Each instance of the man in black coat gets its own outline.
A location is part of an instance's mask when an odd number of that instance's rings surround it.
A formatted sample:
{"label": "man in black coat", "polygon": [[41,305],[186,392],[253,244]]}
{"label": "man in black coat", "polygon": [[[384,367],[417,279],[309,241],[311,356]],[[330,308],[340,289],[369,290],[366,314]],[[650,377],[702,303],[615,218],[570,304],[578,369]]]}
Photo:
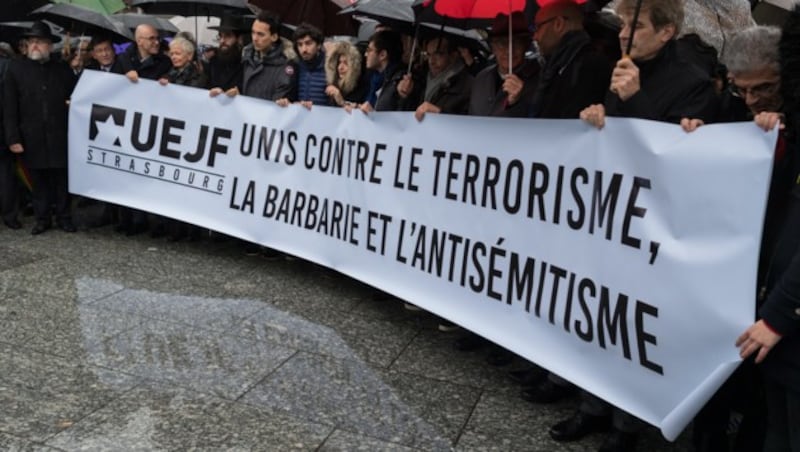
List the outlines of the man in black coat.
{"label": "man in black coat", "polygon": [[222,17],[218,26],[207,28],[218,31],[218,47],[215,55],[203,66],[207,79],[207,85],[208,89],[217,88],[223,91],[227,91],[237,86],[242,76],[242,52],[243,48],[242,35],[242,25],[240,19],[233,16],[227,15]]}
{"label": "man in black coat", "polygon": [[50,58],[53,42],[61,39],[53,36],[48,25],[37,21],[25,35],[28,45],[27,58],[13,61],[7,71],[3,88],[4,94],[3,104],[4,114],[5,138],[11,152],[19,154],[29,170],[33,187],[32,197],[36,223],[31,233],[37,235],[49,229],[52,224],[53,205],[58,226],[68,233],[76,230],[72,222],[67,179],[67,133],[68,101],[77,80],[69,66],[62,61],[55,61]]}
{"label": "man in black coat", "polygon": [[[158,31],[150,24],[140,24],[135,30],[135,45],[130,46],[118,59],[120,69],[132,82],[136,82],[140,78],[151,80],[158,80],[167,74],[172,66],[170,59],[161,52]],[[139,234],[147,229],[147,216],[145,212],[129,208],[120,208],[120,222],[116,230],[129,236]],[[154,231],[154,236],[163,235],[163,230]]]}
{"label": "man in black coat", "polygon": [[581,8],[571,0],[562,0],[540,8],[535,16],[534,31],[534,39],[545,62],[540,74],[530,111],[531,117],[557,119],[576,119],[583,109],[593,104],[603,102],[610,83],[612,64],[603,54],[595,50],[592,45],[591,38],[584,29],[583,22],[584,18]]}
{"label": "man in black coat", "polygon": [[130,46],[119,57],[119,61],[122,72],[132,80],[140,78],[151,80],[158,80],[167,73],[171,69],[172,65],[169,58],[161,52],[161,50],[158,31],[151,25],[147,24],[140,24],[135,30],[135,46]]}
{"label": "man in black coat", "polygon": [[511,15],[510,25],[508,15],[500,14],[494,20],[489,39],[495,63],[482,70],[474,79],[470,96],[469,114],[475,116],[516,117],[526,117],[538,82],[540,67],[537,61],[526,57],[526,52],[531,46],[532,40],[527,21],[522,13],[516,12]]}
{"label": "man in black coat", "polygon": [[[639,19],[634,24],[634,15],[638,0],[619,0],[616,9],[624,24],[619,34],[621,51],[627,51],[632,37],[630,53],[618,61],[612,72],[610,87],[604,103],[592,105],[581,111],[580,118],[599,128],[604,127],[606,115],[655,120],[679,124],[683,118],[693,118],[708,123],[717,116],[718,99],[709,76],[678,52],[676,41],[684,17],[683,0],[642,0]],[[599,450],[604,451],[631,451],[635,449],[640,421],[618,409],[614,409],[591,394],[583,391],[581,406],[575,414],[550,428],[550,436],[559,441],[569,441],[581,438],[592,432],[609,429],[609,417],[613,417],[613,431]]]}
{"label": "man in black coat", "polygon": [[[0,216],[7,227],[11,229],[20,229],[22,226],[18,218],[18,207],[19,205],[18,194],[19,189],[15,173],[15,155],[11,153],[6,144],[3,126],[3,111],[0,107]],[[11,55],[6,54],[0,50],[0,105],[3,105],[3,79],[11,60]]]}
{"label": "man in black coat", "polygon": [[427,69],[417,83],[407,74],[397,87],[403,110],[414,110],[416,119],[421,121],[426,113],[467,114],[469,107],[469,99],[473,79],[464,63],[456,46],[445,37],[428,40],[424,46],[427,57]]}

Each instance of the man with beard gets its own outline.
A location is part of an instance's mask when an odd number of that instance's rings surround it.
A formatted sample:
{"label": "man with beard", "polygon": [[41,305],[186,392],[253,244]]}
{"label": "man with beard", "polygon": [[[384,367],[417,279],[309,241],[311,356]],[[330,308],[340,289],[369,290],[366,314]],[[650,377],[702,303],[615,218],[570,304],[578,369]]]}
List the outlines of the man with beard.
{"label": "man with beard", "polygon": [[243,32],[239,18],[232,16],[222,16],[219,26],[209,27],[209,29],[218,31],[218,47],[215,55],[204,66],[204,72],[207,76],[207,88],[217,88],[223,91],[227,91],[235,87],[242,76],[242,53],[243,47],[242,32]]}
{"label": "man with beard", "polygon": [[319,29],[307,23],[303,23],[296,28],[293,37],[296,52],[300,58],[298,65],[298,100],[309,109],[312,104],[327,105],[328,98],[325,92],[327,86],[325,68],[325,54],[322,47],[324,37]]}
{"label": "man with beard", "polygon": [[[50,59],[53,42],[61,39],[52,35],[50,28],[43,22],[35,22],[25,35],[28,45],[27,58],[12,61],[6,73],[3,89],[3,114],[6,142],[11,152],[20,155],[29,170],[33,187],[32,197],[36,223],[30,234],[39,235],[52,227],[52,214],[55,213],[57,224],[64,232],[76,232],[72,222],[67,180],[67,133],[68,101],[77,79],[65,62]],[[51,208],[55,204],[55,212]]]}

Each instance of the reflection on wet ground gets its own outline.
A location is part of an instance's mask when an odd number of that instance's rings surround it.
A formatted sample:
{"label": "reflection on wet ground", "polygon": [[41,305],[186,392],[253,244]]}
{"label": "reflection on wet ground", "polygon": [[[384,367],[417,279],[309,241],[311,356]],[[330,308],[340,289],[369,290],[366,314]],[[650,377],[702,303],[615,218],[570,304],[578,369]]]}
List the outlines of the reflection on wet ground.
{"label": "reflection on wet ground", "polygon": [[[549,406],[535,406],[518,398],[519,389],[506,375],[521,362],[499,369],[485,364],[486,351],[463,353],[452,351],[453,334],[438,333],[434,318],[404,310],[400,301],[376,299],[372,289],[336,273],[303,261],[270,260],[246,256],[233,242],[170,243],[145,237],[125,238],[106,228],[68,235],[55,230],[34,238],[25,231],[0,230],[0,450],[345,450],[454,450],[575,451],[596,450],[603,438],[596,434],[578,443],[558,444],[549,439],[547,427],[573,412],[576,400]],[[687,451],[686,435],[676,444],[665,443],[653,428],[645,432],[640,451]]]}

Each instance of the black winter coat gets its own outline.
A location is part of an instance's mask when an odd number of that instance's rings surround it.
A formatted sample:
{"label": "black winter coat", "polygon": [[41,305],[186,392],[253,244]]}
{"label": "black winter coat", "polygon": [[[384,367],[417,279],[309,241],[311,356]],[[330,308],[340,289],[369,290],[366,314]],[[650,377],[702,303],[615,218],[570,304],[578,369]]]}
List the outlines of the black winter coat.
{"label": "black winter coat", "polygon": [[3,90],[3,118],[6,145],[18,143],[23,145],[24,151],[21,155],[23,162],[31,169],[67,168],[67,142],[68,101],[75,86],[77,79],[70,67],[65,62],[52,60],[42,63],[25,58],[11,61],[5,76]]}
{"label": "black winter coat", "polygon": [[709,124],[718,116],[718,99],[709,76],[701,71],[696,65],[678,54],[675,40],[664,46],[656,57],[647,61],[635,61],[640,71],[641,90],[624,102],[614,93],[608,92],[605,101],[606,112],[608,116],[628,117],[668,122],[678,124],[683,117],[700,119]]}
{"label": "black winter coat", "polygon": [[[429,102],[435,105],[441,110],[441,113],[450,114],[464,115],[468,113],[470,100],[470,95],[474,78],[469,72],[468,68],[463,67],[460,71],[449,77],[432,95]],[[403,101],[403,110],[409,110],[413,111],[424,102],[427,76],[423,74],[423,77],[418,81],[413,94]]]}
{"label": "black winter coat", "polygon": [[375,111],[397,111],[402,109],[401,99],[397,92],[397,87],[405,74],[405,69],[402,64],[397,64],[386,69],[383,83],[379,90],[376,102],[374,107]]}
{"label": "black winter coat", "polygon": [[520,98],[514,105],[507,105],[507,94],[502,90],[503,80],[499,73],[496,64],[491,65],[480,72],[473,81],[470,97],[469,115],[478,116],[513,117],[527,117],[537,87],[540,67],[536,60],[527,59],[513,72],[525,83]]}
{"label": "black winter coat", "polygon": [[126,51],[119,55],[118,62],[122,74],[126,74],[132,70],[137,71],[139,78],[151,80],[157,80],[164,76],[171,69],[172,65],[170,59],[165,55],[161,53],[151,56],[144,61],[140,61],[137,47],[131,44]]}
{"label": "black winter coat", "polygon": [[242,76],[242,66],[241,59],[225,60],[218,57],[214,57],[209,62],[204,64],[204,72],[207,78],[207,88],[221,88],[226,91],[236,86],[240,83]]}
{"label": "black winter coat", "polygon": [[539,82],[530,112],[531,116],[537,118],[564,119],[577,119],[581,111],[590,105],[603,103],[610,83],[612,64],[603,54],[593,49],[589,35],[582,31],[573,31],[565,35],[558,47],[548,59],[541,72]]}
{"label": "black winter coat", "polygon": [[285,97],[291,101],[297,101],[297,71],[294,64],[284,53],[283,46],[279,43],[270,49],[260,58],[251,44],[245,47],[243,54],[243,76],[239,87],[242,95],[275,101]]}
{"label": "black winter coat", "polygon": [[[779,172],[773,172],[773,184],[770,196],[770,204],[779,199],[779,208],[770,208],[767,215],[764,240],[769,256],[766,266],[766,274],[760,296],[761,305],[758,314],[772,328],[784,337],[769,353],[761,365],[768,378],[776,380],[795,392],[800,393],[800,186],[797,179],[798,171],[797,161],[800,156],[800,139],[787,145],[786,163],[794,176],[790,180],[794,185],[784,203],[781,198],[785,193],[785,177],[781,177]],[[776,187],[776,176],[780,181]]]}

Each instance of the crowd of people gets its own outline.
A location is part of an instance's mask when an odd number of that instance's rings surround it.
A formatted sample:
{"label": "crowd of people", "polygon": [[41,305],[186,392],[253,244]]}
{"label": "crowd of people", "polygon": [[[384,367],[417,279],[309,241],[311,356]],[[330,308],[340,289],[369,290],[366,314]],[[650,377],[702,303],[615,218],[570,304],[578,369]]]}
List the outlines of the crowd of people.
{"label": "crowd of people", "polygon": [[[721,55],[695,35],[681,36],[684,13],[682,0],[644,0],[637,17],[635,0],[617,0],[615,15],[604,15],[601,33],[579,5],[570,0],[559,0],[539,9],[531,22],[521,13],[498,16],[486,34],[486,48],[443,31],[426,36],[418,45],[410,36],[380,25],[366,42],[328,39],[312,25],[299,24],[289,39],[283,38],[280,17],[264,11],[248,27],[242,18],[225,16],[217,27],[218,41],[213,52],[199,52],[192,36],[179,34],[165,45],[156,29],[146,24],[135,28],[135,42],[117,56],[110,38],[97,35],[73,52],[52,53],[53,44],[59,40],[45,23],[35,22],[15,51],[9,45],[0,45],[0,73],[2,77],[0,124],[0,212],[7,228],[20,229],[19,210],[27,202],[16,175],[20,160],[31,178],[30,200],[35,221],[31,234],[43,234],[55,224],[65,232],[75,232],[67,183],[67,119],[70,94],[83,70],[96,70],[124,74],[132,83],[145,79],[208,90],[209,96],[252,96],[285,106],[298,102],[308,108],[321,105],[341,108],[349,114],[405,110],[422,122],[428,113],[525,118],[578,118],[601,129],[609,115],[677,123],[688,133],[713,122],[754,121],[766,131],[780,127],[764,230],[755,305],[759,319],[736,341],[746,362],[701,411],[694,422],[693,443],[697,450],[712,451],[739,450],[800,451],[800,200],[797,125],[800,71],[793,56],[800,12],[796,12],[783,29],[758,25],[732,32]],[[574,441],[598,431],[609,431],[601,451],[633,451],[643,422],[529,362],[526,370],[511,372],[510,377],[523,385],[522,397],[536,404],[550,404],[579,393],[579,402],[573,415],[553,425],[548,432],[556,441]],[[148,231],[154,237],[199,239],[203,232],[197,227],[121,206],[105,205],[101,215],[88,223],[89,228],[114,224],[117,231],[132,236]],[[463,330],[455,346],[465,351],[494,346],[488,357],[491,365],[505,365],[519,358]],[[729,422],[734,411],[743,416],[735,441],[730,439]],[[441,318],[440,329],[450,331],[458,328]],[[608,29],[619,39],[608,41]]]}

